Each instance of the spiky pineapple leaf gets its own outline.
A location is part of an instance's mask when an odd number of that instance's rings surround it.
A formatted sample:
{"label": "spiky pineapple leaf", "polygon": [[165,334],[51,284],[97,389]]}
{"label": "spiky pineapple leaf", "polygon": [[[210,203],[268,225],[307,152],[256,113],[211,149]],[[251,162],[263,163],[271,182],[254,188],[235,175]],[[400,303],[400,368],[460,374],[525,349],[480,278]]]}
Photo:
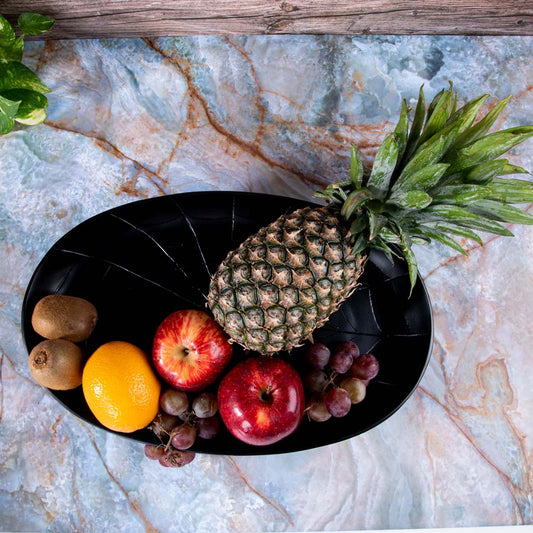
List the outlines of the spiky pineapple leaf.
{"label": "spiky pineapple leaf", "polygon": [[435,227],[423,227],[423,234],[432,240],[435,240],[454,249],[464,255],[468,255],[465,249],[444,231],[440,230]]}
{"label": "spiky pineapple leaf", "polygon": [[494,220],[507,223],[520,224],[524,224],[529,225],[533,224],[533,215],[517,207],[499,202],[494,200],[479,200],[471,205],[470,208],[475,214]]}
{"label": "spiky pineapple leaf", "polygon": [[485,135],[486,135],[506,106],[510,99],[510,96],[498,102],[481,120],[480,120],[473,126],[463,133],[457,141],[456,149],[457,148],[463,147],[475,141]]}
{"label": "spiky pineapple leaf", "polygon": [[356,190],[349,194],[344,203],[341,209],[341,215],[347,220],[349,220],[358,208],[369,200],[375,198],[374,194],[367,188],[363,186],[363,188]]}
{"label": "spiky pineapple leaf", "polygon": [[487,135],[462,148],[455,154],[447,158],[451,165],[449,171],[451,173],[497,158],[505,153],[518,144],[533,136],[533,125],[531,126],[521,126],[504,130]]}
{"label": "spiky pineapple leaf", "polygon": [[397,162],[400,162],[405,152],[407,144],[409,132],[408,115],[408,107],[404,98],[402,104],[400,115],[396,126],[393,133],[398,147],[398,153]]}
{"label": "spiky pineapple leaf", "polygon": [[400,190],[406,192],[415,189],[426,191],[437,185],[449,166],[449,164],[437,163],[438,164],[428,165],[413,173],[402,175],[395,183],[391,190],[391,195],[392,194]]}
{"label": "spiky pineapple leaf", "polygon": [[410,283],[410,295],[416,283],[418,271],[418,266],[416,258],[411,246],[411,242],[410,238],[403,230],[400,226],[398,226],[400,241],[400,247],[405,259],[407,264],[408,272]]}
{"label": "spiky pineapple leaf", "polygon": [[433,203],[450,203],[458,205],[468,204],[484,198],[490,194],[492,190],[490,187],[486,186],[471,184],[461,184],[457,185],[450,185],[438,188],[436,190],[433,194]]}
{"label": "spiky pineapple leaf", "polygon": [[420,145],[437,133],[441,131],[447,123],[452,111],[454,98],[453,97],[452,86],[448,90],[440,92],[432,101],[428,109],[426,122],[421,136],[419,140]]}
{"label": "spiky pineapple leaf", "polygon": [[490,183],[494,178],[500,175],[504,172],[504,169],[508,163],[508,161],[504,159],[495,159],[480,163],[468,168],[457,174],[457,177],[462,181],[466,183],[473,183],[483,185]]}
{"label": "spiky pineapple leaf", "polygon": [[480,245],[484,244],[480,236],[472,230],[451,223],[441,222],[434,225],[435,229],[448,233],[473,240]]}
{"label": "spiky pineapple leaf", "polygon": [[432,203],[432,197],[422,190],[412,189],[414,190],[404,191],[400,190],[390,196],[389,203],[405,209],[423,209]]}
{"label": "spiky pineapple leaf", "polygon": [[533,202],[533,182],[525,180],[505,178],[494,178],[490,184],[491,193],[487,197],[488,200],[493,200],[505,203],[522,203]]}
{"label": "spiky pineapple leaf", "polygon": [[368,179],[366,186],[378,196],[384,198],[389,188],[390,181],[397,164],[399,152],[399,147],[394,134],[387,135],[376,154],[371,173]]}
{"label": "spiky pineapple leaf", "polygon": [[350,180],[356,189],[360,189],[362,186],[364,172],[363,167],[362,161],[359,154],[357,147],[352,144],[350,154]]}
{"label": "spiky pineapple leaf", "polygon": [[419,92],[417,103],[415,110],[413,119],[409,133],[406,146],[401,163],[402,168],[406,162],[410,160],[418,145],[422,128],[424,124],[426,111],[425,106],[425,98],[423,90],[423,86],[421,86]]}
{"label": "spiky pineapple leaf", "polygon": [[496,234],[506,236],[514,235],[506,228],[497,222],[491,219],[484,219],[466,208],[458,206],[445,204],[439,205],[431,205],[424,210],[414,215],[414,220],[423,223],[428,221],[433,222],[448,222],[472,229]]}

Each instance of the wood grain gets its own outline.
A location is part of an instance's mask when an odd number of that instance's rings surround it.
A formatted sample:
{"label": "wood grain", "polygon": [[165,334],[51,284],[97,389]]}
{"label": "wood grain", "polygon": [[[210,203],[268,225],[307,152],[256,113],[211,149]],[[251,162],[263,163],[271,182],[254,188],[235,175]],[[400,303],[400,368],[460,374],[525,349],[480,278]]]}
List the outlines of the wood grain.
{"label": "wood grain", "polygon": [[130,0],[1,0],[0,12],[12,20],[23,11],[33,11],[55,17],[57,23],[43,38],[54,39],[181,35],[216,34],[451,34],[474,35],[533,35],[533,0],[361,0],[357,1],[329,0],[280,0],[274,1],[262,0],[156,0],[150,1]]}

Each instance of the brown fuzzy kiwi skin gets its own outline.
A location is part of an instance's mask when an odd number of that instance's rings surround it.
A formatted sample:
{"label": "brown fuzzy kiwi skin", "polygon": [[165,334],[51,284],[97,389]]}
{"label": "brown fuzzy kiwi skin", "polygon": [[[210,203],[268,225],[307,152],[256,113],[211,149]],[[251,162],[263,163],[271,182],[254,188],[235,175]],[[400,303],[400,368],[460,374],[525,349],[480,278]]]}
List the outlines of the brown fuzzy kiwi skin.
{"label": "brown fuzzy kiwi skin", "polygon": [[48,339],[39,343],[31,350],[28,361],[31,374],[35,381],[41,385],[53,390],[71,390],[81,385],[85,358],[83,353],[79,346],[70,341],[63,339]]}
{"label": "brown fuzzy kiwi skin", "polygon": [[65,339],[74,342],[80,342],[86,340],[93,331],[98,319],[97,311],[94,305],[85,299],[67,295],[54,294],[43,297],[36,305],[32,315],[32,327],[41,336],[48,339]]}

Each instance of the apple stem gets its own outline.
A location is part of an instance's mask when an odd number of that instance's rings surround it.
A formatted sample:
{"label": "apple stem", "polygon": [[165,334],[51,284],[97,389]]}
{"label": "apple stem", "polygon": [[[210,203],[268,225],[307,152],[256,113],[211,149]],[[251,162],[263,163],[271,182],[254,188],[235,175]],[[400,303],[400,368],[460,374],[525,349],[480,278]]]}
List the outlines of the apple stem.
{"label": "apple stem", "polygon": [[269,384],[266,388],[261,391],[260,395],[260,399],[265,402],[270,402],[271,400],[271,394],[272,388]]}

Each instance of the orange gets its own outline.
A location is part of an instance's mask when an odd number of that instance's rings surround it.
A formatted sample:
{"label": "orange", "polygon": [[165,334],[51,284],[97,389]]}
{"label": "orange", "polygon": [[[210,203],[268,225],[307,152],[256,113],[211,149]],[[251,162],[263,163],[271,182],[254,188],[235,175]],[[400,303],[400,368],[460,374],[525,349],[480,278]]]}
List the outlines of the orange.
{"label": "orange", "polygon": [[161,386],[160,382],[152,367],[148,355],[142,350],[131,343],[120,341],[113,341],[102,345],[90,356],[83,370],[82,383],[83,392],[89,408],[101,424],[110,429],[120,432],[129,433],[146,427],[155,417],[158,411]]}

